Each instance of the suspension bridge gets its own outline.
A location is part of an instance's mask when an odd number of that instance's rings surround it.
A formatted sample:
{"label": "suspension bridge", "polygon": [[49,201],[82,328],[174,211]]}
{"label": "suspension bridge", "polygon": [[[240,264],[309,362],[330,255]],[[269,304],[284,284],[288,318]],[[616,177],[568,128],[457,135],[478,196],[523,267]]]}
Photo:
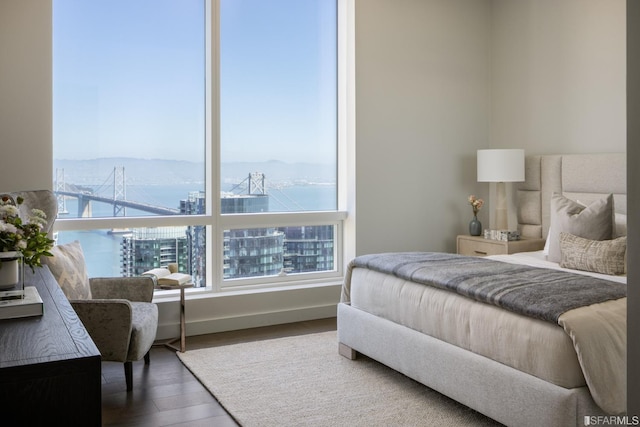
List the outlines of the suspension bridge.
{"label": "suspension bridge", "polygon": [[[157,215],[176,215],[181,213],[179,208],[171,208],[154,203],[139,201],[145,199],[145,194],[135,194],[136,201],[127,199],[127,188],[124,166],[115,166],[113,170],[100,186],[89,188],[65,182],[64,169],[56,169],[56,178],[54,184],[54,192],[58,201],[58,210],[60,214],[68,213],[66,203],[68,198],[77,198],[77,218],[84,218],[92,217],[92,202],[104,203],[113,206],[113,217],[126,216],[126,209],[129,208]],[[250,195],[267,195],[267,188],[264,173],[250,173],[247,178],[232,188],[230,192],[235,194],[242,193]],[[285,211],[296,210],[302,211],[306,210],[289,196],[276,187],[270,189],[269,194],[271,199],[283,207]]]}
{"label": "suspension bridge", "polygon": [[92,217],[92,202],[98,202],[108,204],[113,206],[113,216],[125,216],[127,208],[135,209],[141,211],[159,215],[175,215],[180,213],[179,208],[171,208],[154,204],[139,201],[127,200],[126,195],[126,181],[124,167],[116,166],[103,183],[95,189],[89,189],[65,182],[64,173],[64,169],[56,169],[56,179],[54,183],[54,192],[58,201],[58,209],[60,213],[68,213],[66,202],[68,198],[74,198],[78,200],[78,208],[77,217]]}

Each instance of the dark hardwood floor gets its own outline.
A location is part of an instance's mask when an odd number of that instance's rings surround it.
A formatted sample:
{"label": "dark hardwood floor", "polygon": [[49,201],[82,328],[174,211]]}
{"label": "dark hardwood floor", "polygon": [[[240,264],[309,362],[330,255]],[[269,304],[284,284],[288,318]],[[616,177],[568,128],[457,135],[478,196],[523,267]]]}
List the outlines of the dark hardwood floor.
{"label": "dark hardwood floor", "polygon": [[[238,426],[233,419],[206,389],[181,363],[174,350],[158,345],[151,349],[151,365],[145,366],[143,361],[135,362],[133,366],[133,391],[126,393],[123,363],[102,362],[102,417],[104,426],[164,426],[217,427]],[[336,318],[321,320],[196,336],[187,337],[187,351],[202,348],[259,340],[327,331],[336,329]]]}

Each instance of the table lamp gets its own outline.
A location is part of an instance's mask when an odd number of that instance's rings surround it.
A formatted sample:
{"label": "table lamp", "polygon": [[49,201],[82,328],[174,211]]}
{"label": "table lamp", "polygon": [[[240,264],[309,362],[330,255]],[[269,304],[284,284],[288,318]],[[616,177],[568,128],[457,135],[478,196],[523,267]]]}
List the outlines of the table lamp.
{"label": "table lamp", "polygon": [[486,149],[477,151],[477,182],[496,182],[496,194],[497,198],[495,208],[496,228],[499,230],[508,230],[508,220],[506,188],[505,182],[523,182],[525,177],[524,168],[524,150],[520,149]]}

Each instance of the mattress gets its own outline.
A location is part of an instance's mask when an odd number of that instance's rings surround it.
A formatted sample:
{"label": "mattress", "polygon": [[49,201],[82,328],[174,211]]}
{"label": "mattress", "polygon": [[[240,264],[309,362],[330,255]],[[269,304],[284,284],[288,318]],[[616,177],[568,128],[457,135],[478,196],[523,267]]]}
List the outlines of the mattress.
{"label": "mattress", "polygon": [[[494,306],[477,302],[460,295],[443,290],[415,283],[393,276],[363,268],[355,268],[352,273],[350,293],[350,302],[353,307],[418,331],[499,362],[562,387],[571,388],[585,386],[586,382],[571,339],[560,326],[507,311]],[[519,263],[540,267],[560,269],[557,264],[548,262],[540,251],[489,257],[500,261]],[[611,280],[624,282],[627,278],[606,276]]]}

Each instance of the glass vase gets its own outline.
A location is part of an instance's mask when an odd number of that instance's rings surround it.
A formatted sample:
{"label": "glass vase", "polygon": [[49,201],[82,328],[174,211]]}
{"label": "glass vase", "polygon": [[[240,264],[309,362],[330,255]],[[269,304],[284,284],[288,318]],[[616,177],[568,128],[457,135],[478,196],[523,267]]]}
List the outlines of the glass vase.
{"label": "glass vase", "polygon": [[482,233],[482,226],[481,222],[477,219],[477,215],[474,215],[474,217],[469,224],[469,232],[471,236],[480,236]]}
{"label": "glass vase", "polygon": [[15,289],[18,290],[23,290],[22,282],[24,274],[23,269],[23,257],[21,253],[16,251],[11,252],[0,252],[0,291]]}

